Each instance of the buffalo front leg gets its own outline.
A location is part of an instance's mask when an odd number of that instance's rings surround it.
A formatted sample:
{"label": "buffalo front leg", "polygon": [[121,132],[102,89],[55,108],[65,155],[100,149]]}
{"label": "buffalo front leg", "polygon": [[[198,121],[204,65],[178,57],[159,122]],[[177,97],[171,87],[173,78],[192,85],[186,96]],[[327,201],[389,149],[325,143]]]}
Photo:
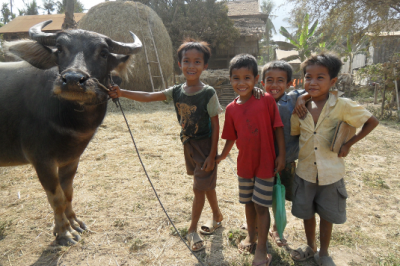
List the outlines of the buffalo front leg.
{"label": "buffalo front leg", "polygon": [[63,190],[60,185],[56,163],[52,162],[41,162],[34,164],[39,179],[42,185],[46,192],[48,200],[54,212],[55,225],[53,232],[56,237],[56,243],[60,245],[68,245],[75,244],[80,240],[80,236],[76,231],[72,229],[68,220],[65,214],[65,212],[67,205],[67,201]]}
{"label": "buffalo front leg", "polygon": [[75,230],[80,233],[87,229],[85,223],[78,219],[72,207],[73,189],[73,181],[79,162],[79,157],[77,160],[65,166],[59,168],[59,176],[60,184],[64,192],[66,199],[66,205],[65,214],[70,223],[71,227]]}

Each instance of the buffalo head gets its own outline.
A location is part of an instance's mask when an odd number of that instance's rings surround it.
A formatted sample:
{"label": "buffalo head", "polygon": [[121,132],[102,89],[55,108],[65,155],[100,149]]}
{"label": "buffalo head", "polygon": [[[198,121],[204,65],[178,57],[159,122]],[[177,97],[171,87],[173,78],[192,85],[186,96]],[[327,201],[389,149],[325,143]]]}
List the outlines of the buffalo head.
{"label": "buffalo head", "polygon": [[53,93],[61,99],[77,102],[82,105],[87,104],[96,104],[100,102],[104,102],[107,98],[107,94],[99,87],[99,82],[106,86],[108,85],[107,78],[111,71],[115,70],[122,75],[127,72],[127,67],[131,62],[132,55],[140,51],[142,47],[141,41],[131,32],[134,42],[132,43],[123,43],[115,41],[108,37],[97,33],[83,30],[71,30],[54,33],[45,33],[40,30],[53,21],[47,20],[34,26],[29,30],[29,34],[32,40],[24,40],[10,43],[6,46],[9,52],[28,62],[33,66],[43,70],[58,67],[58,75],[54,82]]}

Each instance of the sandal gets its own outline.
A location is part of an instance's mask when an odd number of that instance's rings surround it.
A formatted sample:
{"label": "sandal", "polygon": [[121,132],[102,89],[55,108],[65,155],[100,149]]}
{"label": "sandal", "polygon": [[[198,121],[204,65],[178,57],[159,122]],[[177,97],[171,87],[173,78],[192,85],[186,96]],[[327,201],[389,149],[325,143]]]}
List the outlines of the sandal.
{"label": "sandal", "polygon": [[263,261],[259,262],[254,262],[253,260],[252,265],[253,266],[260,266],[264,264],[266,264],[266,266],[269,266],[272,260],[272,256],[271,254],[267,254],[267,259]]}
{"label": "sandal", "polygon": [[[290,254],[291,258],[295,261],[304,261],[310,258],[314,257],[315,252],[313,250],[310,246],[306,245],[304,245],[299,248],[295,250],[291,250]],[[297,252],[297,254],[292,253],[294,252]],[[298,258],[299,257],[301,258]]]}
{"label": "sandal", "polygon": [[319,252],[317,252],[316,254],[315,252],[314,258],[317,264],[317,265],[322,266],[336,266],[336,265],[333,261],[332,257],[328,256],[325,256],[319,257]]}
{"label": "sandal", "polygon": [[239,243],[238,248],[238,252],[241,254],[249,254],[254,253],[254,252],[256,248],[257,242],[252,243],[248,244],[243,244],[243,240]]}
{"label": "sandal", "polygon": [[[210,220],[205,223],[205,224],[201,226],[200,233],[204,234],[205,235],[209,235],[213,233],[216,229],[222,226],[222,222],[217,222],[214,220]],[[205,229],[208,229],[208,231],[205,231]]]}
{"label": "sandal", "polygon": [[277,245],[279,247],[286,246],[287,244],[287,240],[283,238],[284,239],[280,239],[279,235],[277,231],[269,231],[269,234],[270,236],[274,241]]}
{"label": "sandal", "polygon": [[[204,241],[201,239],[197,232],[191,232],[193,233],[189,233],[186,238],[189,243],[190,249],[194,252],[196,252],[205,249]],[[195,249],[192,247],[198,243],[202,243],[202,246],[199,248]]]}

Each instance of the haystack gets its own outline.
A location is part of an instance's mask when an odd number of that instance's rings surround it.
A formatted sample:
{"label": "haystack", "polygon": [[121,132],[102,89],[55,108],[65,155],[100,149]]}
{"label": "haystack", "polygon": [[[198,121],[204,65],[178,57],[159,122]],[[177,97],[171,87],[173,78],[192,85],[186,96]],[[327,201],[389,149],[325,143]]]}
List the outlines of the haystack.
{"label": "haystack", "polygon": [[[137,2],[130,2],[114,1],[112,2],[104,2],[92,7],[84,17],[80,21],[78,27],[81,29],[97,32],[108,36],[114,40],[122,42],[132,42],[133,40],[128,31],[135,33],[146,47],[149,62],[156,61],[156,55],[154,46],[150,36],[149,23],[157,50],[159,60],[167,87],[172,85],[173,65],[173,50],[171,40],[167,31],[160,17],[149,7]],[[128,76],[128,80],[123,80],[121,87],[125,89],[134,90],[152,91],[151,82],[144,47],[141,52],[135,55],[134,64],[130,66],[131,73]],[[161,76],[158,64],[154,63],[150,63],[151,71],[155,88],[155,90],[163,89],[162,78],[153,76]]]}

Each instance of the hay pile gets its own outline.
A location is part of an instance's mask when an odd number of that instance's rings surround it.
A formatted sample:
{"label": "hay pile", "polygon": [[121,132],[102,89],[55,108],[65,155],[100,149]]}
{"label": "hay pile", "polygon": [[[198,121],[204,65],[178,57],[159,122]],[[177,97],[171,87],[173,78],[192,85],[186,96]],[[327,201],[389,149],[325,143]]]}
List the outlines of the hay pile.
{"label": "hay pile", "polygon": [[[149,61],[156,61],[155,49],[151,40],[147,17],[149,19],[150,25],[154,38],[164,78],[168,83],[168,85],[172,85],[173,71],[173,50],[171,40],[167,31],[162,21],[159,17],[152,9],[147,6],[137,2],[104,2],[92,7],[84,17],[80,21],[78,27],[81,29],[97,32],[105,35],[117,41],[124,42],[131,42],[133,41],[129,31],[135,33],[146,47]],[[151,83],[144,48],[140,53],[136,54],[134,60],[135,67],[131,66],[131,74],[129,74],[129,80],[124,80],[121,87],[125,89],[134,90],[152,91]],[[152,76],[160,76],[158,64],[150,63]],[[155,89],[163,89],[163,84],[161,78],[153,78]]]}

